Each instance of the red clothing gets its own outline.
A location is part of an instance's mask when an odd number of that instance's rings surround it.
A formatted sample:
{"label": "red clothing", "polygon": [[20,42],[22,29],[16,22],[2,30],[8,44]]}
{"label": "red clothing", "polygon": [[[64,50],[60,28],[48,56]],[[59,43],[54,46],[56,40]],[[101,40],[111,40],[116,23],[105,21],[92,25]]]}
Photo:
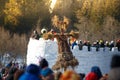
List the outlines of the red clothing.
{"label": "red clothing", "polygon": [[97,74],[93,72],[91,72],[86,76],[85,80],[99,80]]}

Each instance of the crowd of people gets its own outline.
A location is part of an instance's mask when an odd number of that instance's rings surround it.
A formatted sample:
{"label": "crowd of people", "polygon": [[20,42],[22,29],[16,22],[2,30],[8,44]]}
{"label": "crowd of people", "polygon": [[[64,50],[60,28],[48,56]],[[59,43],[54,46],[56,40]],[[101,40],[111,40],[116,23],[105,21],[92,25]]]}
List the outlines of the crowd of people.
{"label": "crowd of people", "polygon": [[35,64],[31,64],[27,66],[22,67],[24,68],[19,68],[19,67],[10,62],[8,65],[3,68],[1,68],[0,75],[0,80],[120,80],[120,70],[119,72],[120,68],[120,55],[115,55],[117,54],[113,55],[112,59],[111,60],[111,70],[107,73],[106,74],[102,74],[101,69],[100,70],[99,66],[95,66],[91,67],[91,71],[90,72],[86,74],[82,73],[78,73],[73,70],[69,69],[67,69],[67,70],[63,72],[59,71],[53,71],[49,66],[49,65],[48,61],[44,58],[39,62],[39,66]]}
{"label": "crowd of people", "polygon": [[[87,46],[88,47],[88,51],[91,51],[92,50],[91,47],[95,47],[97,52],[98,50],[99,52],[100,48],[104,48],[103,49],[104,52],[106,47],[109,48],[109,51],[113,51],[112,50],[115,46],[119,52],[120,50],[120,39],[116,40],[118,41],[112,41],[114,40],[111,41],[97,40],[92,43],[89,41],[84,41],[76,39],[72,37],[71,37],[69,38],[68,39],[68,43],[70,47],[71,45],[71,49],[74,49],[74,46],[78,46],[79,48],[79,50],[83,50],[83,46]],[[41,32],[41,34],[40,34],[35,30],[32,35],[32,38],[34,38],[38,40],[40,39],[38,38],[41,38],[43,34],[47,33],[47,30],[46,29],[42,29]],[[56,34],[56,33],[52,28],[50,32],[50,33],[55,34]],[[52,40],[54,40],[53,38]]]}
{"label": "crowd of people", "polygon": [[[9,64],[4,67],[0,68],[0,80],[120,80],[120,70],[119,72],[120,68],[120,55],[113,55],[113,56],[111,60],[111,64],[110,66],[111,68],[109,72],[105,74],[102,74],[100,67],[95,65],[96,66],[92,66],[90,72],[86,74],[82,73],[78,73],[72,69],[67,69],[64,71],[59,71],[61,70],[55,71],[49,67],[49,65],[48,61],[44,58],[39,61],[39,65],[33,64],[34,63],[27,65],[21,66],[21,68],[18,64],[14,64],[11,60]],[[73,50],[75,45],[79,47],[79,50],[82,50],[83,48],[83,46],[88,46],[88,51],[91,51],[91,46],[94,47],[96,47],[96,51],[99,51],[99,48],[102,47],[102,48],[109,47],[110,51],[111,51],[113,47],[117,47],[119,52],[120,50],[120,41],[119,39],[116,43],[113,41],[110,42],[110,44],[107,40],[106,42],[102,40],[100,40],[93,43],[95,44],[91,44],[90,41],[86,41],[84,42],[80,40],[77,40],[73,41],[70,45],[72,48]],[[34,31],[32,37],[32,38],[37,39],[41,38],[40,37],[40,35],[38,35],[37,31]],[[43,34],[46,33],[46,30],[43,30],[42,32]]]}
{"label": "crowd of people", "polygon": [[[74,49],[74,45],[75,47],[77,45],[79,48],[79,50],[83,50],[83,46],[87,46],[88,47],[88,51],[91,51],[92,50],[91,47],[95,47],[97,52],[98,50],[99,52],[100,48],[103,48],[104,52],[106,47],[109,48],[109,51],[113,51],[112,50],[115,46],[119,52],[120,50],[120,39],[119,39],[116,41],[111,40],[113,41],[105,41],[101,39],[102,40],[97,40],[92,43],[89,41],[84,41],[73,38],[75,37],[70,37],[69,39],[68,37],[68,42],[71,47],[71,49]],[[31,37],[35,39],[39,40],[39,38],[41,38],[43,34],[47,33],[47,30],[46,29],[42,29],[41,32],[41,34],[40,34],[35,30],[32,35]],[[49,33],[53,34],[57,34],[56,33],[52,28],[50,32],[49,30]],[[52,40],[54,40],[53,38]]]}
{"label": "crowd of people", "polygon": [[120,39],[115,42],[113,41],[107,42],[109,41],[100,40],[96,40],[96,41],[92,43],[89,41],[76,40],[74,41],[70,44],[72,47],[73,50],[74,46],[76,46],[76,44],[79,48],[79,50],[83,50],[83,46],[87,46],[88,47],[88,51],[91,51],[91,47],[95,47],[97,52],[98,51],[99,51],[100,48],[103,48],[104,52],[106,47],[109,48],[109,51],[113,51],[112,50],[115,46],[119,52],[120,50]]}

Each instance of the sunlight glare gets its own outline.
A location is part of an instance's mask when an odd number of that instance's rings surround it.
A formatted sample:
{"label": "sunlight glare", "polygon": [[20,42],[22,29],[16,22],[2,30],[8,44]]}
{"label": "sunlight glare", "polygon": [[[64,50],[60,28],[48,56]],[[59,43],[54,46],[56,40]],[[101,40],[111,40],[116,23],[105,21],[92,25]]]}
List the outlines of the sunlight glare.
{"label": "sunlight glare", "polygon": [[51,0],[50,11],[51,14],[53,10],[53,8],[54,8],[57,1],[58,0]]}

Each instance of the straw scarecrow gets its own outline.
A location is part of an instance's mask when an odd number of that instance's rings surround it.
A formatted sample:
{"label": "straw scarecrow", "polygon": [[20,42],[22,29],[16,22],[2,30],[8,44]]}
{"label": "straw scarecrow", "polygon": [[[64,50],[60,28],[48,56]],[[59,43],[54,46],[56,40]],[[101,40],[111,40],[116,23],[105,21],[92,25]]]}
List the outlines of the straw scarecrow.
{"label": "straw scarecrow", "polygon": [[[73,37],[78,38],[78,33],[73,31],[69,33],[65,33],[65,32],[68,27],[69,23],[69,19],[65,17],[64,16],[62,21],[58,20],[60,19],[55,15],[52,19],[52,20],[54,27],[57,27],[59,29],[60,33],[53,34],[52,37],[56,38],[57,39],[58,49],[58,55],[56,63],[54,64],[52,68],[53,68],[53,70],[65,69],[64,70],[64,72],[67,68],[67,67],[71,66],[73,68],[79,64],[77,60],[77,58],[76,60],[72,53],[70,47],[68,43],[68,37],[72,36]],[[48,35],[49,34],[45,35],[46,38],[46,35],[48,39]],[[49,36],[51,37],[50,34]]]}

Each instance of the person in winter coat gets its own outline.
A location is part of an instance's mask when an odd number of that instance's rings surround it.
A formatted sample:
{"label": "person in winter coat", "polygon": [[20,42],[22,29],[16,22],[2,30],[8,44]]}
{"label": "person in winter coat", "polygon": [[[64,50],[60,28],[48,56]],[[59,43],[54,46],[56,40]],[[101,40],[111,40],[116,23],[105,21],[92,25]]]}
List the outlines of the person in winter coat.
{"label": "person in winter coat", "polygon": [[14,74],[14,80],[18,80],[20,77],[24,72],[24,70],[18,69]]}
{"label": "person in winter coat", "polygon": [[39,71],[40,73],[40,67],[34,64],[30,64],[27,68],[24,74],[20,76],[22,77],[19,78],[19,80],[41,80],[39,76],[40,75]]}
{"label": "person in winter coat", "polygon": [[88,52],[89,51],[91,51],[91,44],[89,40],[87,43]]}
{"label": "person in winter coat", "polygon": [[96,51],[99,51],[99,47],[100,47],[98,40],[96,43]]}
{"label": "person in winter coat", "polygon": [[111,41],[110,44],[110,51],[112,51],[112,49],[114,46],[114,41]]}
{"label": "person in winter coat", "polygon": [[86,75],[85,80],[99,80],[102,76],[102,74],[100,68],[98,66],[94,66],[91,68],[91,72]]}
{"label": "person in winter coat", "polygon": [[52,69],[51,69],[48,67],[44,68],[43,68],[40,73],[42,78],[42,80],[54,80],[54,77]]}
{"label": "person in winter coat", "polygon": [[80,40],[78,44],[79,50],[82,50],[83,48],[83,44],[81,40]]}
{"label": "person in winter coat", "polygon": [[14,74],[17,70],[18,69],[14,67],[10,69],[7,77],[6,76],[6,80],[14,80]]}
{"label": "person in winter coat", "polygon": [[52,69],[49,68],[49,66],[48,62],[45,58],[41,60],[40,63],[41,70],[40,73],[42,80],[54,80],[54,75],[52,74],[54,74],[52,70]]}
{"label": "person in winter coat", "polygon": [[106,80],[120,80],[120,55],[113,55],[111,62],[111,69],[109,73],[108,74],[108,79]]}
{"label": "person in winter coat", "polygon": [[120,40],[117,40],[116,46],[118,49],[119,52],[120,50]]}
{"label": "person in winter coat", "polygon": [[74,49],[74,46],[78,44],[76,42],[75,40],[72,44],[72,49]]}
{"label": "person in winter coat", "polygon": [[39,40],[40,37],[37,31],[38,30],[34,30],[31,36],[34,40],[35,39]]}

